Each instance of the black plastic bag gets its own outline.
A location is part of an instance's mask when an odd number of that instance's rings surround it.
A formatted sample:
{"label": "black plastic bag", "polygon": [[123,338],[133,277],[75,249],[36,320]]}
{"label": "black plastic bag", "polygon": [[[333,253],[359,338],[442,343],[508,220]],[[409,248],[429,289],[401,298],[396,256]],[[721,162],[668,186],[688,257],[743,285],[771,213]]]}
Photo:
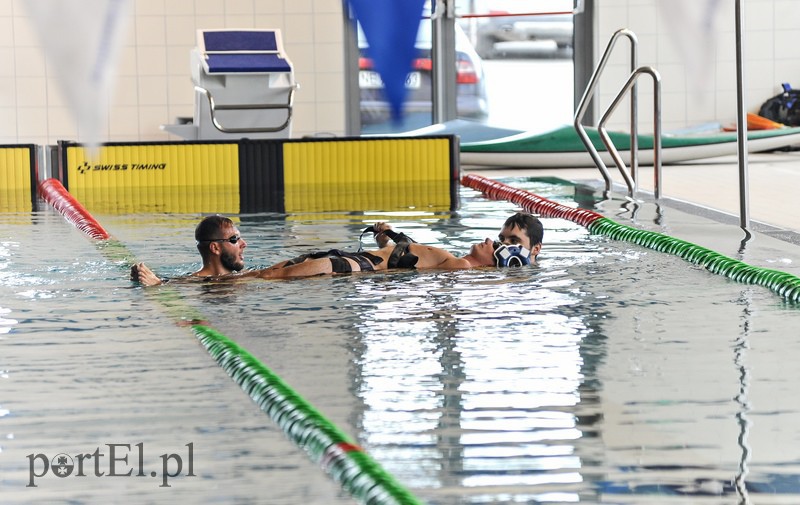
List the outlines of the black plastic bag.
{"label": "black plastic bag", "polygon": [[800,126],[800,90],[792,89],[789,83],[782,83],[784,92],[767,100],[760,108],[759,115],[766,118],[783,124],[789,126]]}

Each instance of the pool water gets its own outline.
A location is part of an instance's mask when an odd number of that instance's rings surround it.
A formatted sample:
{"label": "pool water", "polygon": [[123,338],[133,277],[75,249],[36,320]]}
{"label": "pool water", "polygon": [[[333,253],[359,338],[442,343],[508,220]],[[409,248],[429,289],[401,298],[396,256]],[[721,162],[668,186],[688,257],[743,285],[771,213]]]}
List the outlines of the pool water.
{"label": "pool water", "polygon": [[[206,352],[180,320],[200,317],[256,356],[349,435],[423,502],[435,504],[529,503],[800,503],[800,400],[794,390],[800,379],[800,307],[789,305],[767,289],[735,283],[675,257],[597,236],[564,219],[545,219],[545,245],[537,268],[443,272],[414,271],[290,280],[135,287],[127,279],[128,263],[86,238],[51,209],[31,214],[0,214],[0,491],[3,503],[194,503],[333,504],[354,502],[278,429]],[[266,265],[313,249],[356,249],[362,228],[381,219],[418,240],[464,254],[473,242],[495,235],[514,207],[463,188],[458,212],[390,211],[340,215],[264,214],[237,216],[250,266]],[[94,215],[131,255],[170,277],[198,268],[192,232],[198,215]],[[716,231],[722,226],[670,210],[656,223],[638,214],[634,224],[676,234],[680,226],[707,240],[721,253],[735,256],[739,243]],[[791,271],[800,257],[796,248],[765,241],[742,259],[751,263]],[[541,195],[574,207],[574,188],[532,180],[513,180]],[[67,455],[75,465],[68,476],[58,477],[58,455]],[[599,211],[626,225],[632,219],[607,204]]]}

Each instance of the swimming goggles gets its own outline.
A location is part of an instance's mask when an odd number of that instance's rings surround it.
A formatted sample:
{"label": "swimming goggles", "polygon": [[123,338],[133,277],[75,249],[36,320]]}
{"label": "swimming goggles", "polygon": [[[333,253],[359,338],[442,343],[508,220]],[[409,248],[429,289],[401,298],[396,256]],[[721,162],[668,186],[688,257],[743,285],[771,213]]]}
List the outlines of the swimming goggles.
{"label": "swimming goggles", "polygon": [[239,243],[237,242],[243,238],[239,235],[234,235],[228,238],[218,239],[202,239],[197,241],[198,243],[203,242],[228,242],[235,245],[235,244]]}

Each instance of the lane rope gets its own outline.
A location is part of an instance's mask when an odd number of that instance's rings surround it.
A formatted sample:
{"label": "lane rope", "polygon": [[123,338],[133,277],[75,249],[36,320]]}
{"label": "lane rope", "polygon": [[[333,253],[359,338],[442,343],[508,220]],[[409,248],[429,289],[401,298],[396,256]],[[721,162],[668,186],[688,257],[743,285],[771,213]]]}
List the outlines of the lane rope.
{"label": "lane rope", "polygon": [[[358,445],[260,361],[230,339],[212,328],[196,322],[204,320],[196,310],[187,306],[176,289],[161,285],[156,291],[157,299],[181,326],[191,321],[195,336],[209,353],[229,375],[273,421],[283,430],[285,434],[346,491],[363,503],[375,504],[422,505],[418,499],[387,472]],[[40,195],[71,223],[88,236],[96,240],[99,249],[115,261],[123,259],[130,265],[134,256],[120,242],[115,240],[65,188],[57,179],[47,179],[38,186]]]}
{"label": "lane rope", "polygon": [[586,227],[590,233],[606,236],[614,240],[633,242],[638,245],[661,252],[675,255],[694,264],[701,265],[711,272],[741,283],[765,286],[788,302],[800,302],[800,278],[792,274],[772,269],[753,266],[711,250],[683,240],[656,232],[643,230],[620,224],[594,211],[569,207],[534,194],[476,174],[467,174],[461,178],[462,185],[478,190],[488,197],[497,200],[506,200],[521,206],[529,212],[548,218],[553,217],[566,219]]}
{"label": "lane rope", "polygon": [[110,234],[96,221],[80,202],[75,199],[66,189],[60,181],[54,178],[50,178],[42,181],[38,186],[38,191],[45,201],[51,205],[69,222],[90,237],[97,240],[105,240],[110,238]]}
{"label": "lane rope", "polygon": [[264,412],[268,414],[295,444],[305,449],[312,461],[319,464],[354,497],[366,503],[422,504],[418,500],[347,436],[279,377],[244,349],[217,331],[202,325],[194,325],[193,329],[197,337],[208,351]]}

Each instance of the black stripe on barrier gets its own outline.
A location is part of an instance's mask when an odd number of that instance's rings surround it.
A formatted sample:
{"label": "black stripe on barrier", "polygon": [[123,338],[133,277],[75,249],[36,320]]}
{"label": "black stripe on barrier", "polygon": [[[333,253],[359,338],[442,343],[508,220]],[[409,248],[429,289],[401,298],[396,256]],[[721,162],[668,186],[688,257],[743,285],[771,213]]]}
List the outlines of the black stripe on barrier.
{"label": "black stripe on barrier", "polygon": [[240,211],[244,213],[265,211],[282,213],[285,211],[284,198],[283,140],[251,140],[243,139],[239,144]]}
{"label": "black stripe on barrier", "polygon": [[450,149],[450,171],[451,184],[450,188],[451,198],[450,210],[453,211],[457,210],[460,206],[461,169],[460,162],[460,138],[454,135],[450,135],[449,141]]}

